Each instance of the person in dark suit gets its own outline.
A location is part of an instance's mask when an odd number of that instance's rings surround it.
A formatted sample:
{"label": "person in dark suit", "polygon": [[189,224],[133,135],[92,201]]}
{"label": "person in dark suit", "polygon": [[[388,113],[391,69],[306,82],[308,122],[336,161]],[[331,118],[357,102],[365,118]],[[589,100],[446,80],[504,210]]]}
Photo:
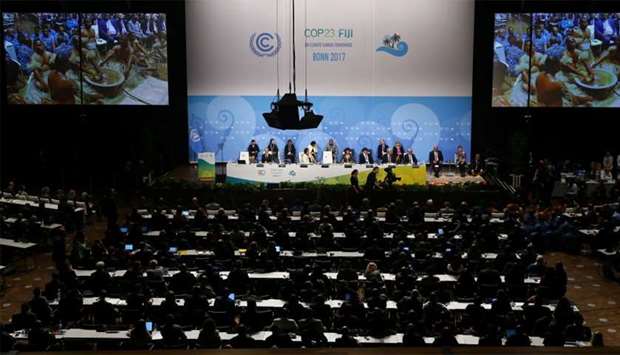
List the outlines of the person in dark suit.
{"label": "person in dark suit", "polygon": [[352,190],[354,194],[358,194],[362,191],[361,190],[359,186],[359,181],[358,177],[359,171],[356,169],[354,169],[351,174],[350,178],[351,190]]}
{"label": "person in dark suit", "polygon": [[481,157],[480,153],[476,153],[473,160],[470,165],[470,174],[473,175],[479,175],[484,172],[485,167],[484,166],[484,162]]}
{"label": "person in dark suit", "polygon": [[378,162],[383,163],[388,163],[389,161],[389,146],[385,143],[384,139],[380,139],[379,141],[379,145],[377,147],[377,158]]}
{"label": "person in dark suit", "polygon": [[455,162],[458,170],[461,176],[464,177],[466,173],[467,169],[467,161],[466,154],[462,145],[459,145],[455,154]]}
{"label": "person in dark suit", "polygon": [[439,150],[438,146],[434,145],[432,150],[429,152],[428,163],[431,164],[431,167],[435,177],[439,177],[439,174],[441,169],[441,165],[443,162],[443,155],[441,150]]}
{"label": "person in dark suit", "polygon": [[403,158],[403,164],[412,165],[416,165],[419,163],[418,162],[417,158],[412,149],[408,149]]}
{"label": "person in dark suit", "polygon": [[373,164],[373,160],[372,156],[367,148],[363,148],[358,160],[359,164]]}
{"label": "person in dark suit", "polygon": [[291,139],[288,139],[286,144],[285,146],[284,155],[284,159],[285,163],[293,164],[296,162],[296,158],[297,152],[296,154],[296,149]]}
{"label": "person in dark suit", "polygon": [[256,163],[258,158],[258,154],[260,150],[258,145],[254,139],[252,139],[247,149],[248,153],[249,153],[250,163]]}
{"label": "person in dark suit", "polygon": [[369,174],[366,181],[364,189],[366,193],[370,193],[377,189],[379,187],[377,183],[377,174],[379,170],[379,168],[378,167],[374,167],[372,171]]}
{"label": "person in dark suit", "polygon": [[275,143],[275,139],[272,138],[266,148],[263,158],[263,162],[270,163],[279,163],[279,149],[276,142]]}

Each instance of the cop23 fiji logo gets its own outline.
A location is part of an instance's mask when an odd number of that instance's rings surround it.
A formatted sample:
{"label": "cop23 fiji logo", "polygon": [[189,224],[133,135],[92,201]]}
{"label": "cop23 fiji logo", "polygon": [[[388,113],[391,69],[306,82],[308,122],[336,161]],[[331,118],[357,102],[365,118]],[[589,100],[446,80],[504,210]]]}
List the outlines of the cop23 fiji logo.
{"label": "cop23 fiji logo", "polygon": [[267,32],[263,32],[258,34],[253,32],[250,38],[250,48],[255,55],[261,57],[270,57],[275,55],[279,52],[282,43],[281,38],[278,33]]}
{"label": "cop23 fiji logo", "polygon": [[397,57],[401,57],[405,56],[408,52],[408,46],[407,42],[403,41],[399,33],[393,33],[395,34],[385,36],[382,42],[382,46],[376,49],[377,52],[383,52]]}

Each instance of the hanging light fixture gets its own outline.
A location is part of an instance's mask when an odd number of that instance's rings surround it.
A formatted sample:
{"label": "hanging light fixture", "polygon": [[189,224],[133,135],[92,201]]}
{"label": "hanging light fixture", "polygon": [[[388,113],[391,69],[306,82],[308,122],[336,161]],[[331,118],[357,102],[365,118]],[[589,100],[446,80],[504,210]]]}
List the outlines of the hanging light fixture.
{"label": "hanging light fixture", "polygon": [[[276,97],[277,99],[271,103],[271,112],[262,113],[269,127],[285,130],[300,130],[317,128],[323,119],[322,115],[315,114],[312,108],[313,104],[308,101],[307,84],[307,55],[304,62],[306,68],[305,93],[304,101],[298,100],[296,93],[296,61],[295,38],[295,0],[291,0],[292,32],[292,72],[293,76],[292,85],[289,81],[289,91],[280,99],[279,86],[279,79]],[[279,78],[279,67],[277,69]],[[301,110],[303,116],[299,115]],[[277,20],[278,14],[275,15]]]}

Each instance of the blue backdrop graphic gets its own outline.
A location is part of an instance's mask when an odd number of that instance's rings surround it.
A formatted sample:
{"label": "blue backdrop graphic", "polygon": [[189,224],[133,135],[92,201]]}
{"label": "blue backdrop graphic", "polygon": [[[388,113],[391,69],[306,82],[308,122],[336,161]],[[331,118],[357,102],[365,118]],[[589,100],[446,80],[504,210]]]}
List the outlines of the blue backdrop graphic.
{"label": "blue backdrop graphic", "polygon": [[299,131],[289,130],[285,131],[273,129],[267,126],[262,116],[263,112],[269,111],[273,97],[263,96],[189,96],[189,130],[190,160],[196,160],[197,153],[207,151],[216,152],[216,161],[236,161],[240,151],[246,150],[250,140],[255,138],[262,150],[271,138],[275,138],[282,153],[286,139],[292,139],[299,152],[314,139],[322,150],[330,137],[335,139],[340,151],[347,147],[354,149],[356,158],[363,146],[375,151],[380,138],[384,138],[390,147],[398,140],[406,148],[412,148],[420,161],[425,161],[433,144],[439,144],[447,160],[452,160],[457,146],[463,145],[467,153],[471,149],[471,97],[381,97],[365,96],[355,97],[333,96],[311,97],[315,112],[325,116],[321,124],[317,129]]}

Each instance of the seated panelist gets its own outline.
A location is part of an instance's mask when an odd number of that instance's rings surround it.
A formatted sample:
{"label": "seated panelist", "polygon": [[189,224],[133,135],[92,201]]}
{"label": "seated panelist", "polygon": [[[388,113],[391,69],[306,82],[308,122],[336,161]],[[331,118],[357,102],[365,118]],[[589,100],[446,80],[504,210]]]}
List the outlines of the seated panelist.
{"label": "seated panelist", "polygon": [[258,154],[260,150],[258,145],[254,139],[252,139],[247,149],[248,153],[249,153],[250,163],[256,163],[258,160]]}
{"label": "seated panelist", "polygon": [[418,161],[417,158],[412,149],[408,149],[406,153],[404,155],[402,160],[403,162],[403,164],[414,165],[418,165]]}
{"label": "seated panelist", "polygon": [[291,139],[288,139],[286,144],[285,146],[284,155],[284,159],[285,163],[291,164],[295,163],[297,159],[296,158],[297,152],[296,154],[296,149]]}
{"label": "seated panelist", "polygon": [[358,160],[359,164],[373,164],[373,160],[372,156],[367,148],[363,148]]}
{"label": "seated panelist", "polygon": [[441,165],[443,162],[443,155],[441,150],[439,150],[438,146],[434,145],[432,150],[429,153],[428,162],[431,166],[431,168],[435,176],[435,177],[439,177],[439,174],[441,169]]}

